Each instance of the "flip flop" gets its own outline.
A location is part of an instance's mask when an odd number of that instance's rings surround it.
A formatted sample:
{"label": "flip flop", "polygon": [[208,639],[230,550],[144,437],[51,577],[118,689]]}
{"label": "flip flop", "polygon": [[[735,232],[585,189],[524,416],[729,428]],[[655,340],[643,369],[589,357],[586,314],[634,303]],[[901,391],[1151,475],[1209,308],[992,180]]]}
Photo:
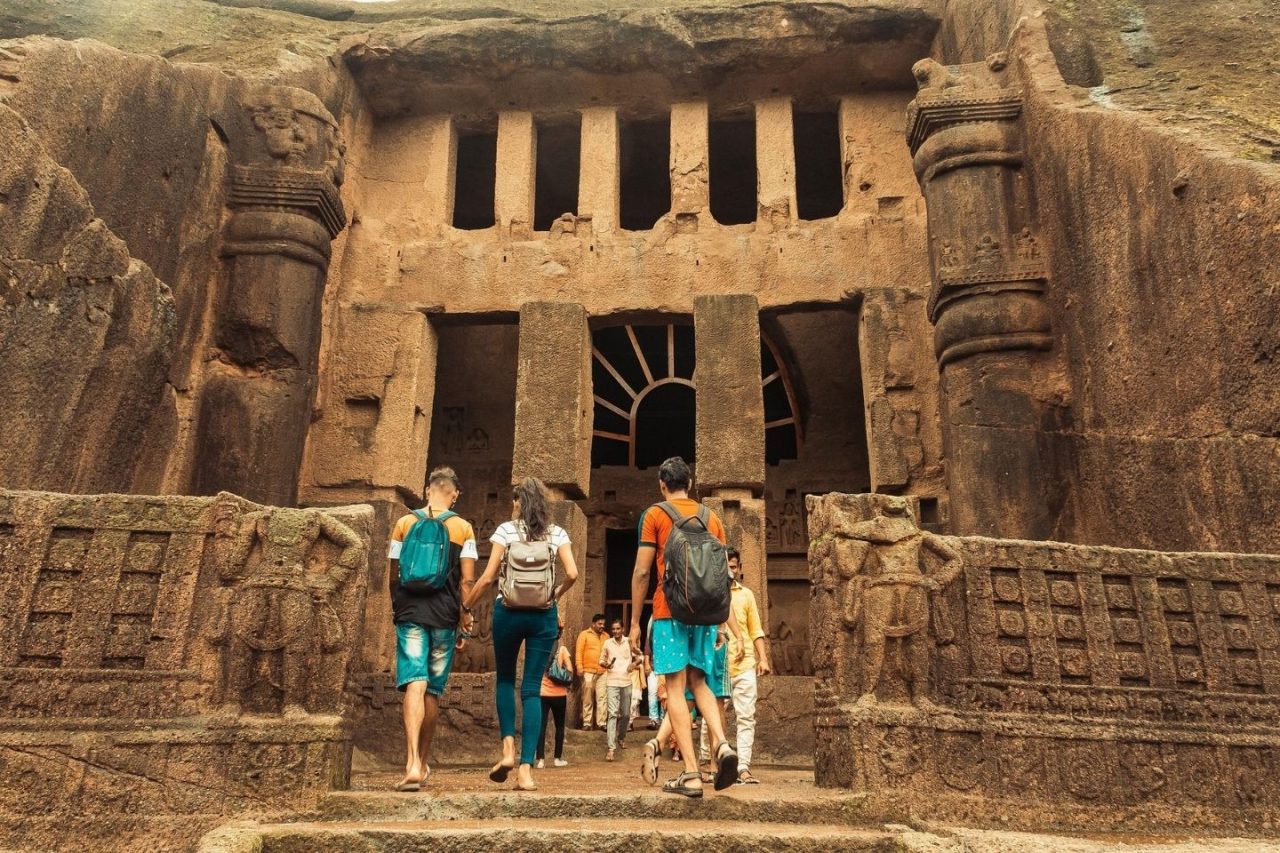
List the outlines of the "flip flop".
{"label": "flip flop", "polygon": [[421,781],[403,781],[395,786],[394,790],[397,792],[418,792],[421,788]]}
{"label": "flip flop", "polygon": [[735,784],[738,772],[738,756],[736,752],[727,741],[722,741],[716,751],[716,773],[714,781],[714,790],[720,791]]}
{"label": "flip flop", "polygon": [[702,798],[704,793],[702,788],[692,788],[687,786],[686,782],[691,779],[697,779],[699,774],[695,773],[683,772],[676,777],[665,782],[662,788],[662,792],[678,794],[691,798]]}
{"label": "flip flop", "polygon": [[652,785],[656,784],[659,770],[658,759],[660,744],[656,739],[651,739],[644,745],[643,750],[641,773],[642,777],[647,784]]}
{"label": "flip flop", "polygon": [[489,778],[494,782],[500,784],[505,783],[514,767],[503,764],[500,762],[489,772]]}

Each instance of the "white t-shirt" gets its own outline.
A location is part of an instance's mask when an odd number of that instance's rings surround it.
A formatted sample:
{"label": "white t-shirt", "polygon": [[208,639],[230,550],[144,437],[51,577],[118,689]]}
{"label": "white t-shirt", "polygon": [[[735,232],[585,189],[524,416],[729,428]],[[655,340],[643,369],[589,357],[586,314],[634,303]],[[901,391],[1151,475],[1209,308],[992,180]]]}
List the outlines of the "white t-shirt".
{"label": "white t-shirt", "polygon": [[[517,526],[517,522],[509,520],[500,524],[490,538],[491,543],[507,548],[513,542],[519,541],[521,537],[521,529]],[[549,524],[547,531],[547,539],[557,551],[562,546],[570,543],[570,538],[567,532],[557,525]]]}

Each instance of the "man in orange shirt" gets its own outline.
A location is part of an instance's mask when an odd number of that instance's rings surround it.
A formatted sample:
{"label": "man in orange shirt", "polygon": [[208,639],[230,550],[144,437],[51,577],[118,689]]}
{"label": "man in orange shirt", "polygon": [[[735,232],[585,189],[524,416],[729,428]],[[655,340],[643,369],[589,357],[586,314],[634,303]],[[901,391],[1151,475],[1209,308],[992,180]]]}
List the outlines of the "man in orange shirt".
{"label": "man in orange shirt", "polygon": [[[645,511],[640,522],[639,546],[633,573],[631,647],[640,648],[639,616],[644,605],[651,567],[657,565],[658,581],[652,604],[653,612],[650,628],[654,670],[665,676],[668,697],[682,697],[686,684],[690,687],[697,707],[710,730],[716,766],[715,789],[720,790],[737,782],[737,754],[726,738],[721,707],[707,682],[707,674],[713,671],[719,625],[687,625],[673,618],[663,592],[664,549],[675,523],[658,504]],[[667,708],[685,765],[685,772],[664,784],[663,791],[696,798],[704,795],[692,739],[690,710],[683,701],[669,701]],[[689,497],[691,470],[681,457],[664,460],[659,470],[659,489],[664,500],[684,517],[697,515],[704,507]],[[706,530],[723,544],[727,541],[723,523],[714,513],[706,512]],[[728,620],[729,630],[739,639],[738,650],[746,648],[741,628],[730,608]],[[651,772],[656,761],[653,740],[645,748],[645,759]]]}
{"label": "man in orange shirt", "polygon": [[576,639],[575,660],[577,671],[581,676],[581,706],[583,730],[605,727],[607,688],[604,668],[600,664],[599,658],[606,635],[604,615],[598,613],[593,616],[591,624],[580,633]]}

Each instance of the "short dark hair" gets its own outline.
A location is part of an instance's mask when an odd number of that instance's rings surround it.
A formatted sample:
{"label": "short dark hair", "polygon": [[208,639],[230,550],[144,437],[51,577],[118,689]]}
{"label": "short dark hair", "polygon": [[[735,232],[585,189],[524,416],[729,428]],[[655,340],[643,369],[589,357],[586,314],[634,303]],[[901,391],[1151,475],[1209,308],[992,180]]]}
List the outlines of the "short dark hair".
{"label": "short dark hair", "polygon": [[727,548],[726,559],[729,560],[738,560],[741,562],[740,552],[735,548]]}
{"label": "short dark hair", "polygon": [[453,485],[454,489],[460,490],[460,482],[456,473],[453,468],[446,466],[440,466],[431,471],[428,477],[428,487],[433,486],[439,483],[449,482]]}
{"label": "short dark hair", "polygon": [[659,478],[669,491],[675,491],[688,490],[691,484],[691,471],[689,466],[682,457],[676,456],[669,458],[662,462],[659,471]]}
{"label": "short dark hair", "polygon": [[610,622],[611,626],[616,625],[622,628],[622,620],[619,618],[615,618]]}
{"label": "short dark hair", "polygon": [[598,621],[602,621],[606,618],[604,614],[598,613],[592,616],[591,622],[593,623]]}

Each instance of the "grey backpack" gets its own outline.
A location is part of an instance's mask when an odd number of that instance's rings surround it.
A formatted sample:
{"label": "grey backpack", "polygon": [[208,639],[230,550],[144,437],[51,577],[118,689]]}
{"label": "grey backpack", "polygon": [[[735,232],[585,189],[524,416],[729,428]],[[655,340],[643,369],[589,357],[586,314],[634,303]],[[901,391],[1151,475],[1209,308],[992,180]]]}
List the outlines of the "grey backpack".
{"label": "grey backpack", "polygon": [[529,540],[524,525],[519,525],[519,539],[507,547],[499,580],[499,592],[507,609],[526,610],[547,610],[554,604],[556,573],[556,547],[549,541],[550,530],[547,539]]}

